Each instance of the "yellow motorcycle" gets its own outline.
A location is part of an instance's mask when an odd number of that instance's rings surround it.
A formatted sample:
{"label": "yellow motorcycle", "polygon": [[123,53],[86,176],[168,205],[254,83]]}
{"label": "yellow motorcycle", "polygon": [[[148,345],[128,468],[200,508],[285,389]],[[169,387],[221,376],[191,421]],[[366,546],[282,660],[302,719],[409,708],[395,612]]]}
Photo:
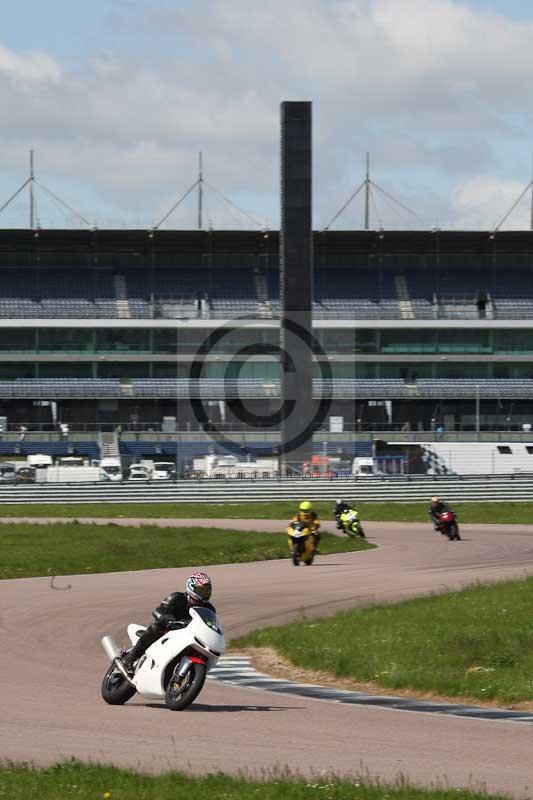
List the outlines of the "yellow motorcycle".
{"label": "yellow motorcycle", "polygon": [[302,522],[293,522],[287,527],[288,541],[288,545],[294,566],[298,566],[302,562],[308,566],[312,564],[316,553],[316,543],[311,529]]}

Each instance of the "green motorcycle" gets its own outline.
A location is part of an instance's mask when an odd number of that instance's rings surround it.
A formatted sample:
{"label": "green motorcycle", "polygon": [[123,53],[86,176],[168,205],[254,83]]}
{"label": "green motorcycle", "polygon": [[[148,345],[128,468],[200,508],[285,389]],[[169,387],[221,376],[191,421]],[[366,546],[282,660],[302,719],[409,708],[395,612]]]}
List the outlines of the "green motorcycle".
{"label": "green motorcycle", "polygon": [[366,538],[360,521],[358,511],[351,509],[340,515],[340,521],[342,526],[342,530],[349,536],[354,538],[358,536],[361,538]]}

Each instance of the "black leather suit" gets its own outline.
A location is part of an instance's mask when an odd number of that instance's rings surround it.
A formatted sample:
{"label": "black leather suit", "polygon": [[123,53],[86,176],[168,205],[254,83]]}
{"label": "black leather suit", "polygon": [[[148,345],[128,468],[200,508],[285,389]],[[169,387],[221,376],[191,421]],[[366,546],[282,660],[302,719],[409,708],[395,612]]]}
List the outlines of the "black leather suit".
{"label": "black leather suit", "polygon": [[336,502],[334,509],[334,513],[335,517],[339,516],[350,509],[350,504],[346,502],[342,501],[343,502]]}
{"label": "black leather suit", "polygon": [[154,620],[140,636],[137,642],[127,655],[127,662],[132,663],[143,655],[149,646],[162,636],[170,622],[182,622],[187,625],[190,620],[188,609],[195,606],[207,608],[215,612],[214,606],[208,602],[190,601],[185,592],[174,592],[169,595],[156,607],[152,613]]}
{"label": "black leather suit", "polygon": [[428,510],[428,512],[436,528],[439,524],[439,518],[440,514],[450,509],[449,508],[446,503],[441,501],[435,505],[431,504]]}

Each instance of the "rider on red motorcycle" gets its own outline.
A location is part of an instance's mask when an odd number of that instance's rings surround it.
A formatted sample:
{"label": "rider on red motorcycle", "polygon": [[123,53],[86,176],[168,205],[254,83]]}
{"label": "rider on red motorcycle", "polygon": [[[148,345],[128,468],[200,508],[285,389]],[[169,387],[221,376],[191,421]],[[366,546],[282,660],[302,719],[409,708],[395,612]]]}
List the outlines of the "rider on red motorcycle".
{"label": "rider on red motorcycle", "polygon": [[440,515],[444,512],[450,510],[448,505],[441,500],[438,496],[432,496],[430,506],[428,512],[433,522],[435,530],[439,530],[440,522]]}

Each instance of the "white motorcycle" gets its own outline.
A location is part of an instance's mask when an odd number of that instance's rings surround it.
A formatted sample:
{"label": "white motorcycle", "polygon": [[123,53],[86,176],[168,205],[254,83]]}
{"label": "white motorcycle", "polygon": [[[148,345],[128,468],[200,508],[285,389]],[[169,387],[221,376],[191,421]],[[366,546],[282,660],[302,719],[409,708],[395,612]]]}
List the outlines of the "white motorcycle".
{"label": "white motorcycle", "polygon": [[[112,663],[103,680],[102,687],[102,697],[108,704],[122,705],[137,693],[149,699],[165,699],[166,706],[173,710],[181,710],[189,706],[197,697],[203,687],[207,674],[215,665],[225,650],[225,640],[216,614],[208,608],[192,607],[188,610],[192,620],[184,627],[184,623],[170,623],[169,629],[155,642],[151,645],[136,663],[134,673],[129,675],[119,660],[123,654],[110,636],[104,636],[100,642]],[[136,643],[140,634],[147,628],[130,623],[127,630],[132,646]]]}

